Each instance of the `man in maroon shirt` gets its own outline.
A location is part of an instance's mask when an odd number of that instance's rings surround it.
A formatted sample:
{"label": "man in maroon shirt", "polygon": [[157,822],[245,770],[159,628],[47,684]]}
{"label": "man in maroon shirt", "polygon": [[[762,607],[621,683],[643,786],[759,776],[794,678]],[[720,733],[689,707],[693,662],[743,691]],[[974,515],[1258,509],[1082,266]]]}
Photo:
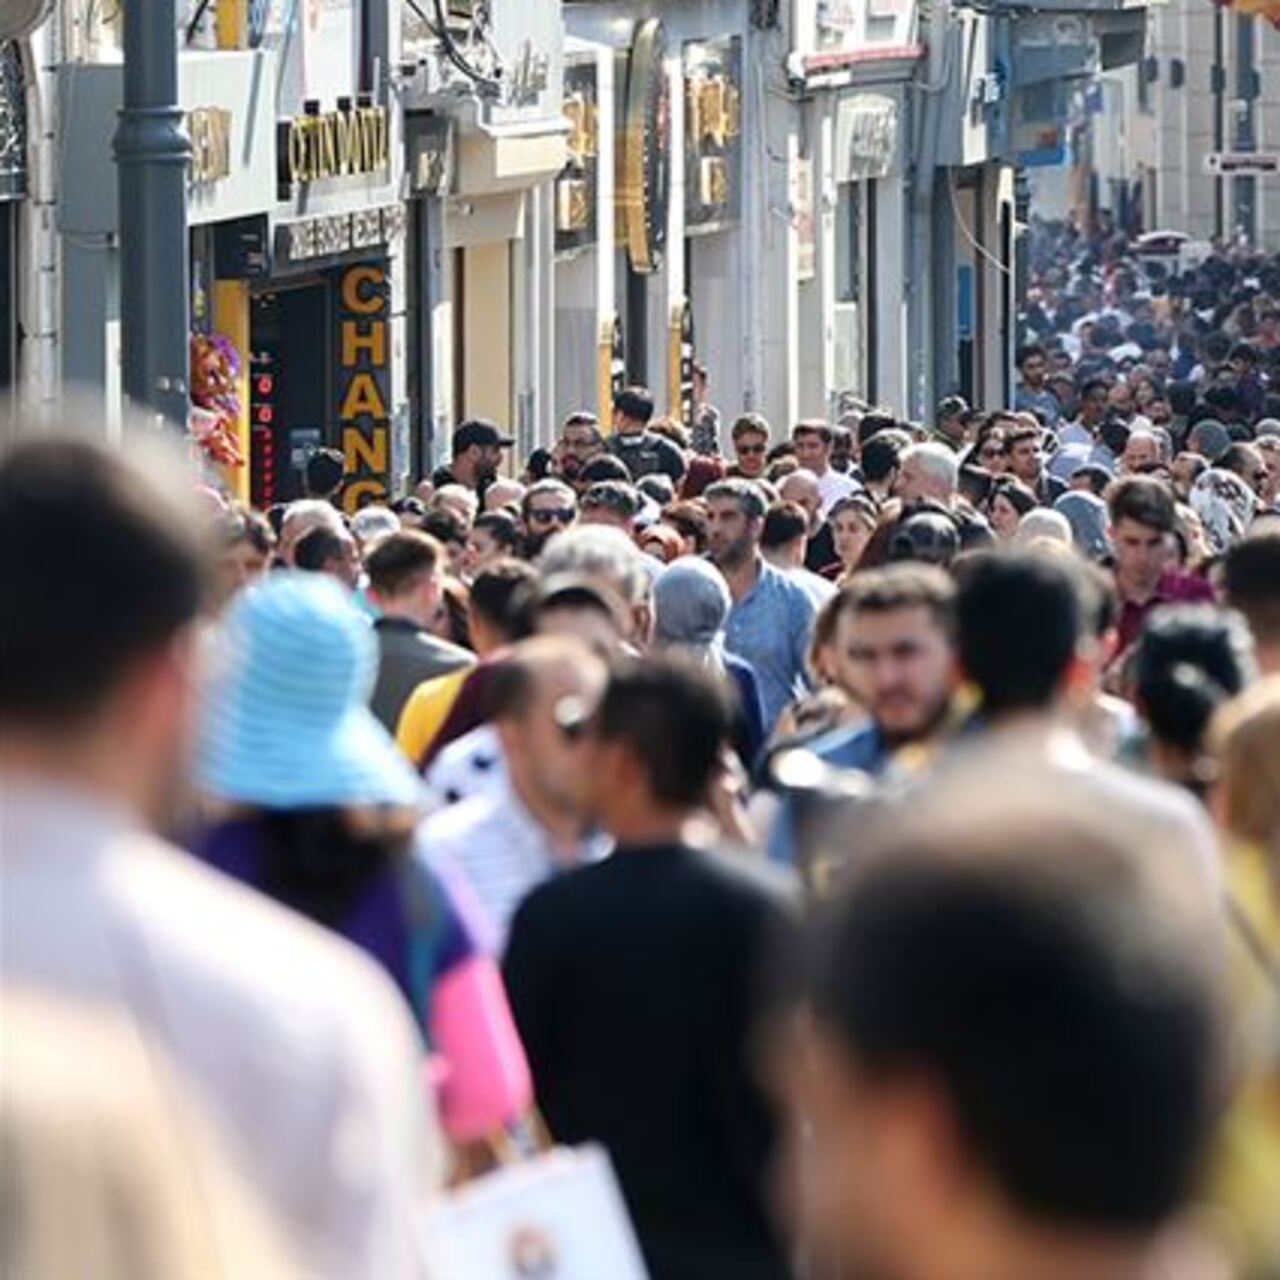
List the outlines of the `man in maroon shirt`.
{"label": "man in maroon shirt", "polygon": [[1169,547],[1175,524],[1175,501],[1171,490],[1165,483],[1150,476],[1129,476],[1116,483],[1109,497],[1115,583],[1120,604],[1118,652],[1124,653],[1138,636],[1150,611],[1161,604],[1214,600],[1213,590],[1205,579],[1169,568]]}

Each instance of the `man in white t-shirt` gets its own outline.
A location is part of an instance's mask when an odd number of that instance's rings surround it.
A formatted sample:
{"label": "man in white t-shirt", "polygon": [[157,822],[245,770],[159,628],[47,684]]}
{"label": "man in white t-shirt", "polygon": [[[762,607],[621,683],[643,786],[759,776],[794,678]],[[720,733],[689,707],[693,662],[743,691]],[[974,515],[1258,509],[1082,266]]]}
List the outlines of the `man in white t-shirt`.
{"label": "man in white t-shirt", "polygon": [[821,500],[820,514],[824,519],[836,502],[859,487],[857,481],[851,476],[837,471],[830,465],[834,436],[831,426],[820,420],[805,420],[796,424],[792,433],[792,441],[800,468],[811,472],[817,479]]}

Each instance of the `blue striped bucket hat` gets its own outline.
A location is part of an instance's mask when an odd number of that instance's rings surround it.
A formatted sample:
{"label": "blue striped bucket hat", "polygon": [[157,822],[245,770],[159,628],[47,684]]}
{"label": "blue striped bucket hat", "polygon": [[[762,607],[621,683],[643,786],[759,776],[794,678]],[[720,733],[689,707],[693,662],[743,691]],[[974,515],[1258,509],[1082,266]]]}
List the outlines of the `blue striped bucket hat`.
{"label": "blue striped bucket hat", "polygon": [[218,634],[210,670],[202,688],[196,774],[199,785],[208,795],[228,801],[282,810],[341,805],[413,805],[420,799],[420,780],[367,705],[379,662],[376,637],[339,583],[324,574],[280,570],[238,596],[231,605]]}

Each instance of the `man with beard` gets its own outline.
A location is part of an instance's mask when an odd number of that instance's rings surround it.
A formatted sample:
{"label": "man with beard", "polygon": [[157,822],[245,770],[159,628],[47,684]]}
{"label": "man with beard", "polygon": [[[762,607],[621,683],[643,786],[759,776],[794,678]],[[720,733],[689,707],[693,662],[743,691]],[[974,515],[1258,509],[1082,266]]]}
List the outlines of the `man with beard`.
{"label": "man with beard", "polygon": [[577,496],[572,488],[562,480],[548,478],[537,482],[528,489],[522,501],[522,521],[524,536],[524,552],[527,559],[532,560],[538,556],[552,537],[573,525],[577,515]]}
{"label": "man with beard", "polygon": [[557,450],[557,469],[560,477],[580,492],[586,487],[581,474],[584,467],[605,452],[605,441],[595,414],[581,411],[571,414],[565,421]]}
{"label": "man with beard", "polygon": [[[884,772],[900,747],[929,745],[941,734],[958,681],[954,649],[955,591],[950,578],[938,568],[904,561],[857,575],[842,589],[831,606],[836,612],[834,642],[830,650],[830,671],[837,686],[868,711],[869,718],[835,730],[815,740],[808,748],[829,767],[858,770],[874,777]],[[792,814],[785,804],[770,840],[770,855],[775,861],[793,861]]]}
{"label": "man with beard", "polygon": [[728,618],[725,643],[727,650],[753,666],[760,681],[766,733],[771,732],[784,709],[804,689],[808,648],[816,612],[813,602],[802,587],[763,559],[760,549],[766,506],[762,492],[750,481],[726,480],[706,489],[709,557],[724,576],[734,602]]}
{"label": "man with beard", "polygon": [[512,437],[503,434],[494,423],[484,419],[471,419],[459,425],[452,437],[452,458],[448,466],[439,468],[431,478],[437,490],[447,484],[458,484],[474,492],[481,501],[488,486],[496,477],[501,461],[502,450],[512,447],[515,443]]}

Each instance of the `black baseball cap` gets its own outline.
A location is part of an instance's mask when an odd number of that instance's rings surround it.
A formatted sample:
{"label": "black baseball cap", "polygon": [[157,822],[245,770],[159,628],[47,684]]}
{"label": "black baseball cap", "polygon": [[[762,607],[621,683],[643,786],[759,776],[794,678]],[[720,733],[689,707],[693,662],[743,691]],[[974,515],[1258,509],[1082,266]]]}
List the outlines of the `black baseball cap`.
{"label": "black baseball cap", "polygon": [[503,434],[493,422],[485,419],[470,419],[460,424],[453,433],[452,447],[455,454],[473,446],[493,446],[505,448],[515,445],[514,438]]}

